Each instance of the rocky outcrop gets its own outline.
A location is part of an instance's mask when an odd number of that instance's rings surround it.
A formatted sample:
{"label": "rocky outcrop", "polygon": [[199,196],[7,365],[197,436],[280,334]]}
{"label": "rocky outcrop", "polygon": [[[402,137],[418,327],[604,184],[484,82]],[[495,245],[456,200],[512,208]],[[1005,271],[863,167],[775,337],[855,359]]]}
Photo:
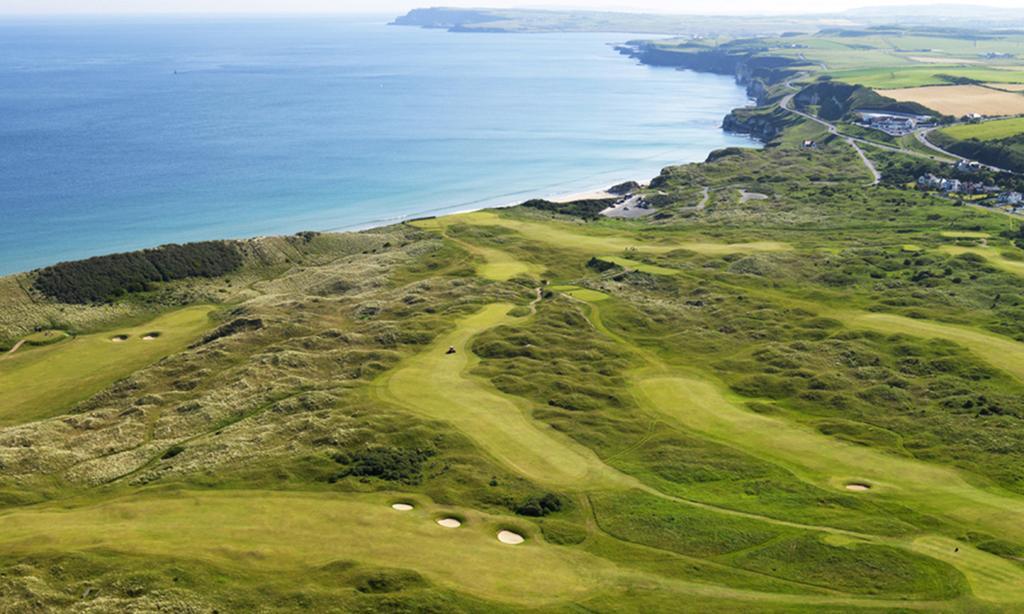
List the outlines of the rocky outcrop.
{"label": "rocky outcrop", "polygon": [[776,108],[769,110],[760,108],[756,109],[736,109],[726,116],[722,126],[725,131],[740,134],[746,134],[765,142],[775,139],[788,127],[800,121],[796,116]]}

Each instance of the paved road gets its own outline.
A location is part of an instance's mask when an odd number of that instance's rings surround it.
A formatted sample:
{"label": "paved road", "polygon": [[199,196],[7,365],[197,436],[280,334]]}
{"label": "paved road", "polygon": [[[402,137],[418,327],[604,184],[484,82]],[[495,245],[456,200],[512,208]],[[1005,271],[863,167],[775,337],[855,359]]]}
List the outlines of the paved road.
{"label": "paved road", "polygon": [[[853,145],[859,144],[872,146],[880,149],[932,160],[937,160],[934,156],[901,148],[881,144],[841,133],[834,124],[798,110],[791,104],[797,92],[793,92],[780,100],[779,104],[782,109],[817,123],[827,128],[830,133],[843,137]],[[926,128],[914,132],[915,138],[923,145],[941,155],[956,160],[966,159],[961,156],[943,149],[933,144],[927,139],[927,135],[937,128]],[[977,163],[983,167],[998,172],[1018,174],[1013,171],[968,159]],[[862,151],[857,147],[859,155],[869,163],[873,173],[877,173],[870,161],[866,159]],[[785,84],[789,89],[797,89],[790,81]]]}
{"label": "paved road", "polygon": [[852,138],[847,138],[847,142],[853,147],[863,162],[872,174],[873,176],[873,181],[871,185],[878,185],[881,180],[881,174],[875,165],[866,155],[858,144]]}
{"label": "paved road", "polygon": [[[964,159],[963,157],[943,149],[929,141],[927,136],[937,128],[927,128],[913,132],[919,142],[930,149],[947,156],[957,159]],[[978,164],[985,168],[998,172],[1017,174],[1013,171],[990,165],[984,164],[978,161]]]}
{"label": "paved road", "polygon": [[[797,92],[793,92],[780,100],[779,105],[785,111],[795,114],[826,127],[829,133],[844,138],[854,149],[873,177],[872,185],[878,185],[881,179],[881,175],[874,163],[868,157],[857,143],[862,143],[902,153],[905,150],[880,145],[864,140],[842,134],[835,125],[827,121],[798,110],[791,104]],[[787,87],[794,88],[790,82],[786,82]]]}

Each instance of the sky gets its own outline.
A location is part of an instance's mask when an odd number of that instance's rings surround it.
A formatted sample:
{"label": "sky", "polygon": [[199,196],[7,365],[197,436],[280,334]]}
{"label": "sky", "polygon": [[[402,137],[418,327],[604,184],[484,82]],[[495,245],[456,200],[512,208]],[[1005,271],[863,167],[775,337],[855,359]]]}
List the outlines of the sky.
{"label": "sky", "polygon": [[[865,6],[900,5],[934,5],[926,0],[775,0],[769,3],[764,0],[720,0],[712,4],[704,0],[549,0],[430,0],[287,0],[0,0],[0,14],[81,14],[198,13],[354,13],[401,14],[413,8],[428,6],[559,8],[694,14],[729,13],[740,14],[781,12],[792,13],[832,12]],[[1024,9],[1024,0],[960,0],[955,4]]]}

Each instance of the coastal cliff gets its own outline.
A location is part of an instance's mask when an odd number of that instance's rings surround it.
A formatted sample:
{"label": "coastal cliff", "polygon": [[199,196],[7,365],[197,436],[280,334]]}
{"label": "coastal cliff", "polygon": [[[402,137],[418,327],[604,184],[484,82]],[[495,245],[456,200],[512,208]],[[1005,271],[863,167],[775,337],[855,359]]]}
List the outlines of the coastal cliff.
{"label": "coastal cliff", "polygon": [[760,105],[767,103],[770,87],[796,75],[807,64],[802,61],[779,57],[757,55],[766,49],[754,47],[733,48],[727,47],[711,49],[694,44],[685,44],[670,49],[649,41],[631,41],[616,48],[622,54],[635,59],[644,65],[676,68],[731,76],[735,78],[738,84],[746,86],[748,95]]}

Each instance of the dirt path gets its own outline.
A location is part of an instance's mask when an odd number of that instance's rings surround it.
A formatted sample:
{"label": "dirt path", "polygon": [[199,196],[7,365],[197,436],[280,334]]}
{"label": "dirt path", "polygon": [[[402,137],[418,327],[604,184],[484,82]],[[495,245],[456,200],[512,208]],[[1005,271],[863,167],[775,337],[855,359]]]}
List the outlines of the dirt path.
{"label": "dirt path", "polygon": [[696,205],[696,209],[700,211],[705,209],[707,204],[710,199],[710,189],[707,185],[702,188],[702,198],[700,202]]}
{"label": "dirt path", "polygon": [[25,344],[26,340],[23,339],[19,341],[4,355],[2,359],[6,359],[11,357],[16,352]]}
{"label": "dirt path", "polygon": [[537,306],[543,298],[543,291],[542,287],[537,287],[535,290],[536,294],[536,298],[529,304],[530,314],[535,316],[537,312]]}
{"label": "dirt path", "polygon": [[881,174],[873,162],[867,156],[859,145],[852,139],[848,138],[847,141],[854,149],[873,176],[873,180],[870,185],[875,186],[879,184],[881,180]]}

